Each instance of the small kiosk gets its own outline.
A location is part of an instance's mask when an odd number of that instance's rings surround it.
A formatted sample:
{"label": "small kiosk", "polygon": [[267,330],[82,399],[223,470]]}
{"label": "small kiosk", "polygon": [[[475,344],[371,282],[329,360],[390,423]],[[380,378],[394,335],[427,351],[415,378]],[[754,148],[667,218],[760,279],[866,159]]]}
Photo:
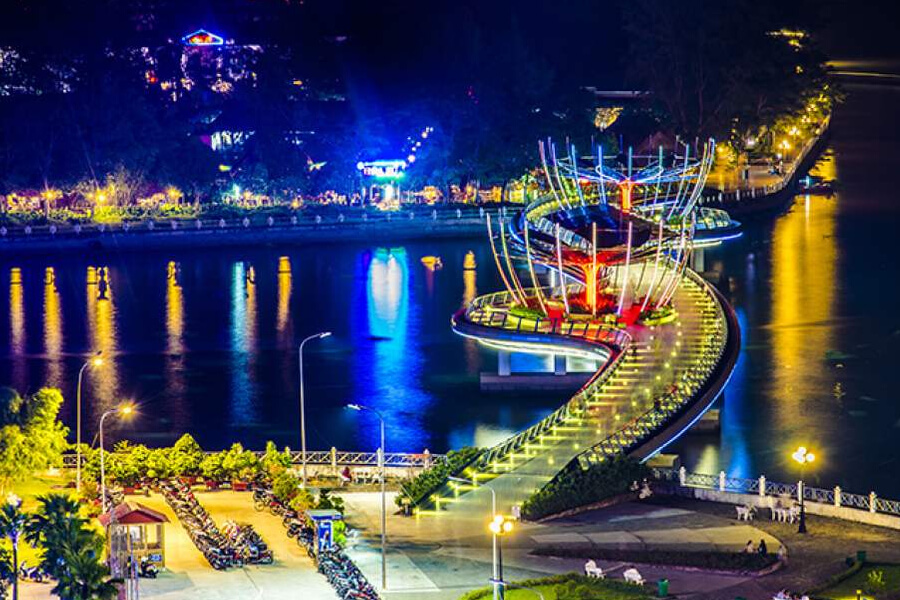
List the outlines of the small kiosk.
{"label": "small kiosk", "polygon": [[334,521],[338,521],[342,520],[342,515],[339,511],[331,509],[315,509],[306,511],[307,516],[313,521],[316,533],[316,557],[324,550],[331,550],[334,544],[333,527]]}
{"label": "small kiosk", "polygon": [[170,522],[165,515],[138,503],[124,502],[108,512],[99,516],[99,521],[106,531],[108,543],[107,551],[112,563],[116,565],[129,565],[129,557],[139,564],[140,560],[145,557],[152,563],[161,568],[165,566],[165,523]]}

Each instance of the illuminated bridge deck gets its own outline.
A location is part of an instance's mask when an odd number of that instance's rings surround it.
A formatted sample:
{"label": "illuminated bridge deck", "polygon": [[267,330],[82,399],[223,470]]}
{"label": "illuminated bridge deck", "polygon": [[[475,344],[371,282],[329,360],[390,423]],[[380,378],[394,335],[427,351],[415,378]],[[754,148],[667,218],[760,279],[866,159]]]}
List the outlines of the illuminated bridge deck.
{"label": "illuminated bridge deck", "polygon": [[451,483],[432,498],[431,506],[419,513],[446,511],[461,517],[487,514],[490,504],[489,486],[498,494],[498,510],[508,511],[511,506],[520,504],[576,458],[584,465],[622,452],[644,459],[659,451],[698,419],[718,395],[732,370],[739,343],[739,331],[730,308],[717,292],[689,270],[680,278],[672,303],[679,317],[671,323],[650,327],[634,325],[623,331],[597,325],[575,322],[549,323],[515,317],[503,306],[502,293],[483,297],[454,318],[454,328],[460,333],[499,347],[555,348],[555,352],[589,354],[606,362],[587,385],[561,408],[536,425],[493,448],[466,472],[481,484],[474,490],[469,486]]}

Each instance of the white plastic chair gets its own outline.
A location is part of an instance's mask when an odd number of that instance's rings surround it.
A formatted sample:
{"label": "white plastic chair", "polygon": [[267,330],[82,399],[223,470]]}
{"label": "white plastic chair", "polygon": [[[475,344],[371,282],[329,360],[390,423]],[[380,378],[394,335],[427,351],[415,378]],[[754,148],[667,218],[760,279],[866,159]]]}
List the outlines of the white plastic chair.
{"label": "white plastic chair", "polygon": [[595,561],[592,559],[586,562],[584,566],[584,570],[587,577],[593,577],[601,579],[605,579],[605,575],[602,570],[602,568],[598,567]]}

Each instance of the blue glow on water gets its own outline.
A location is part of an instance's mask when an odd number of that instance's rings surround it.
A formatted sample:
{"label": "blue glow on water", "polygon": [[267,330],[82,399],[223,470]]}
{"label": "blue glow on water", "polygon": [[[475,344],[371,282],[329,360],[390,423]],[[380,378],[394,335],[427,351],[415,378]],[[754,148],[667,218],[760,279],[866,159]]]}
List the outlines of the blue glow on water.
{"label": "blue glow on water", "polygon": [[245,424],[254,419],[254,388],[250,376],[250,354],[253,350],[252,345],[252,336],[255,314],[248,314],[248,303],[251,310],[255,305],[255,285],[251,280],[244,262],[235,262],[232,267],[231,288],[230,341],[230,349],[233,354],[234,368],[230,370],[231,378],[230,420],[232,424]]}

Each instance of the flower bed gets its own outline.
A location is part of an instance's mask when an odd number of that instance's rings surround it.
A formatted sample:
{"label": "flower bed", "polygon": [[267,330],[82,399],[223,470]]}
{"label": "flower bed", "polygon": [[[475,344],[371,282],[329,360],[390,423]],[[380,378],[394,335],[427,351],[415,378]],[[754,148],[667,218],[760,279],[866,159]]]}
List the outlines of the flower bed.
{"label": "flower bed", "polygon": [[576,548],[547,546],[537,548],[530,553],[534,555],[564,558],[580,558],[618,562],[650,564],[686,567],[715,571],[758,572],[771,566],[777,562],[777,557],[771,553],[764,555],[756,553],[704,551],[700,552],[673,550],[626,550],[582,547]]}

